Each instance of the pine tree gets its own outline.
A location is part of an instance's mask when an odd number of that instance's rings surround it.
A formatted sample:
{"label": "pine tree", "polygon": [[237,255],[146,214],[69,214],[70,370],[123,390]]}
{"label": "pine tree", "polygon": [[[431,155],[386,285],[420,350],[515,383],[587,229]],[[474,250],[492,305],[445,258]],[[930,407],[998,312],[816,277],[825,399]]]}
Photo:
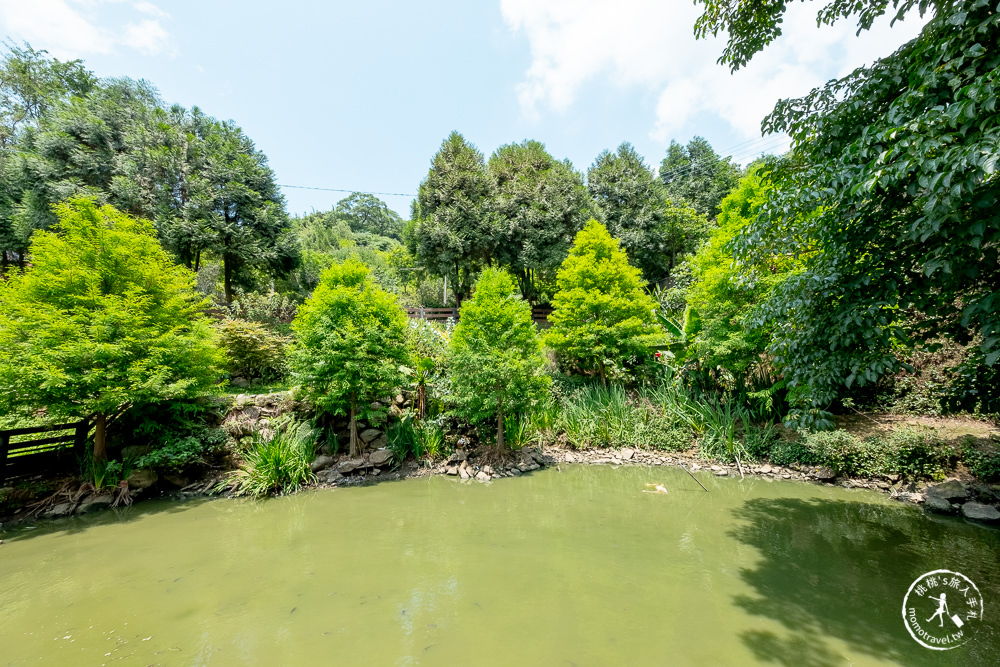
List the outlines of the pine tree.
{"label": "pine tree", "polygon": [[631,355],[643,353],[647,350],[644,337],[658,333],[653,321],[654,300],[645,291],[640,271],[629,264],[626,254],[604,226],[592,219],[576,236],[573,247],[557,274],[558,291],[552,302],[554,310],[548,320],[553,324],[545,336],[547,344],[584,369],[597,371],[603,384],[607,384],[606,366],[609,361],[618,364]]}

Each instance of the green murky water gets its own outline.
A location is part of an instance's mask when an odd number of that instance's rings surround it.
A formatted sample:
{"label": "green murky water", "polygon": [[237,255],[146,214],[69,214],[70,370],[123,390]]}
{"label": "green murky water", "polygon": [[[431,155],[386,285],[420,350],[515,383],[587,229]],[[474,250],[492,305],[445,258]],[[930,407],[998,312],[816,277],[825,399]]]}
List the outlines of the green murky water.
{"label": "green murky water", "polygon": [[[436,478],[387,483],[371,487],[311,492],[264,502],[224,500],[142,504],[123,513],[64,520],[6,533],[0,549],[0,665],[329,665],[804,665],[1000,665],[1000,532],[951,519],[934,519],[873,493],[795,483],[700,477],[712,492],[705,493],[679,469],[565,466],[486,486]],[[985,597],[985,619],[972,642],[942,653],[919,647],[904,630],[902,598],[916,576],[934,569],[958,570],[976,582]],[[647,482],[664,483],[668,495],[642,493]]]}

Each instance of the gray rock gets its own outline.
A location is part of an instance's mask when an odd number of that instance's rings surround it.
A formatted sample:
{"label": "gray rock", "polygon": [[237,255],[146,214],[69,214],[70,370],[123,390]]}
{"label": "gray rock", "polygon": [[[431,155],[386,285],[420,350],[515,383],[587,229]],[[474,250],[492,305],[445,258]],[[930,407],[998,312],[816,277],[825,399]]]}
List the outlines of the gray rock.
{"label": "gray rock", "polygon": [[466,480],[471,478],[471,475],[466,467],[460,467],[459,470],[459,474],[462,480]]}
{"label": "gray rock", "polygon": [[317,474],[317,480],[324,483],[336,483],[344,479],[344,477],[336,468],[328,468],[328,469],[321,471]]}
{"label": "gray rock", "polygon": [[891,482],[896,482],[900,481],[900,476],[901,475],[893,473],[895,474],[891,474],[887,475],[887,479]]}
{"label": "gray rock", "polygon": [[349,459],[341,462],[336,470],[342,474],[347,474],[365,466],[363,459],[358,459]]}
{"label": "gray rock", "polygon": [[474,478],[480,481],[489,481],[491,477],[490,475],[483,471],[479,471]]}
{"label": "gray rock", "polygon": [[622,450],[620,455],[623,460],[632,460],[635,454],[635,449],[627,448]]}
{"label": "gray rock", "polygon": [[926,497],[924,504],[925,509],[932,512],[950,514],[954,514],[955,510],[950,502],[943,498],[936,496],[930,495]]}
{"label": "gray rock", "polygon": [[162,479],[174,486],[178,488],[183,488],[189,485],[190,481],[187,477],[179,475],[164,475]]}
{"label": "gray rock", "polygon": [[823,466],[818,468],[813,472],[813,476],[817,479],[822,481],[834,479],[837,475],[830,468]]}
{"label": "gray rock", "polygon": [[458,475],[458,467],[454,465],[449,465],[445,470],[446,475],[454,476]]}
{"label": "gray rock", "polygon": [[402,406],[405,402],[405,399],[402,394],[397,394],[395,397],[395,401],[396,405]]}
{"label": "gray rock", "polygon": [[370,409],[373,411],[377,411],[383,409],[383,404],[377,401],[370,404]]}
{"label": "gray rock", "polygon": [[961,481],[952,479],[939,484],[929,486],[926,491],[928,497],[935,497],[950,501],[965,500],[969,495],[968,488]]}
{"label": "gray rock", "polygon": [[360,439],[367,444],[373,441],[383,434],[380,430],[376,429],[368,429],[359,434]]}
{"label": "gray rock", "polygon": [[493,469],[490,465],[487,465],[483,466],[482,471],[486,473],[488,475],[493,475],[494,473]]}
{"label": "gray rock", "polygon": [[250,384],[248,380],[242,377],[235,377],[230,380],[230,385],[235,387],[242,388],[246,388],[250,386]]}
{"label": "gray rock", "polygon": [[370,448],[379,449],[384,448],[388,446],[388,440],[386,435],[383,434],[368,444]]}
{"label": "gray rock", "polygon": [[392,460],[392,452],[389,450],[384,448],[380,448],[373,451],[368,460],[372,465],[379,466],[387,464]]}
{"label": "gray rock", "polygon": [[467,454],[462,450],[460,449],[453,452],[449,457],[447,461],[449,463],[459,463],[467,461]]}
{"label": "gray rock", "polygon": [[73,503],[61,503],[54,506],[44,514],[46,518],[57,518],[67,516],[72,512],[74,505]]}
{"label": "gray rock", "polygon": [[156,472],[151,470],[141,469],[132,471],[127,481],[130,490],[144,490],[154,485],[158,481],[158,476]]}
{"label": "gray rock", "polygon": [[109,494],[103,494],[105,495],[91,496],[83,501],[76,511],[77,514],[86,514],[95,511],[108,508],[113,502],[113,497]]}
{"label": "gray rock", "polygon": [[994,506],[971,502],[967,502],[961,506],[962,514],[965,518],[986,523],[993,523],[1000,522],[1000,512]]}
{"label": "gray rock", "polygon": [[770,465],[766,464],[758,471],[762,474],[768,474],[772,472],[772,468]]}
{"label": "gray rock", "polygon": [[310,468],[314,473],[329,467],[335,462],[332,456],[320,455],[311,463]]}
{"label": "gray rock", "polygon": [[714,471],[715,476],[726,476],[728,475],[728,471],[724,469],[722,469]]}

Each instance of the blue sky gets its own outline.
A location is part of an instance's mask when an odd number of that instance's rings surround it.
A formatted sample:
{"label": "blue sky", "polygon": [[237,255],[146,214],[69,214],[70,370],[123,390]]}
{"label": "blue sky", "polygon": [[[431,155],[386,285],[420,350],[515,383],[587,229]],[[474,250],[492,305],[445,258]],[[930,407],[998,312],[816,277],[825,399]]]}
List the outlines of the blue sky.
{"label": "blue sky", "polygon": [[[736,76],[714,62],[723,48],[720,40],[694,41],[692,27],[699,10],[690,0],[550,0],[317,2],[70,0],[0,0],[0,35],[15,42],[27,41],[61,59],[81,58],[98,76],[144,78],[158,87],[165,102],[200,107],[209,115],[236,121],[268,156],[280,184],[411,195],[382,197],[404,216],[434,153],[451,130],[458,130],[487,156],[500,145],[530,138],[544,142],[550,153],[584,172],[600,152],[629,140],[653,167],[660,162],[671,139],[684,143],[699,134],[740,163],[787,145],[781,137],[761,138],[758,124],[779,98],[803,95],[811,88],[888,53],[915,35],[922,23],[916,15],[890,29],[887,20],[859,39],[851,22],[817,30],[814,17],[821,3],[793,4],[785,23],[787,33]],[[328,209],[347,193],[285,188],[289,213]]]}

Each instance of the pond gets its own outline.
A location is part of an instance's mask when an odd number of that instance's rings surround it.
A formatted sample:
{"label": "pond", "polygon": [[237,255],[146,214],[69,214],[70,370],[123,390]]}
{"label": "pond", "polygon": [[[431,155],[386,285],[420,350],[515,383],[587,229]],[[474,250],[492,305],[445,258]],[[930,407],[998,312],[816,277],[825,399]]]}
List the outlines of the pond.
{"label": "pond", "polygon": [[[142,503],[123,512],[46,522],[0,535],[0,665],[327,665],[663,665],[995,665],[1000,663],[1000,532],[949,518],[934,518],[872,492],[777,481],[699,476],[708,494],[679,468],[564,466],[486,485],[436,477],[311,492],[264,501],[222,499]],[[920,574],[941,568],[961,572],[977,584],[985,601],[985,617],[970,642],[951,651],[933,651],[916,644],[903,625],[902,601],[910,585]],[[668,493],[648,493],[647,483],[662,483]]]}

